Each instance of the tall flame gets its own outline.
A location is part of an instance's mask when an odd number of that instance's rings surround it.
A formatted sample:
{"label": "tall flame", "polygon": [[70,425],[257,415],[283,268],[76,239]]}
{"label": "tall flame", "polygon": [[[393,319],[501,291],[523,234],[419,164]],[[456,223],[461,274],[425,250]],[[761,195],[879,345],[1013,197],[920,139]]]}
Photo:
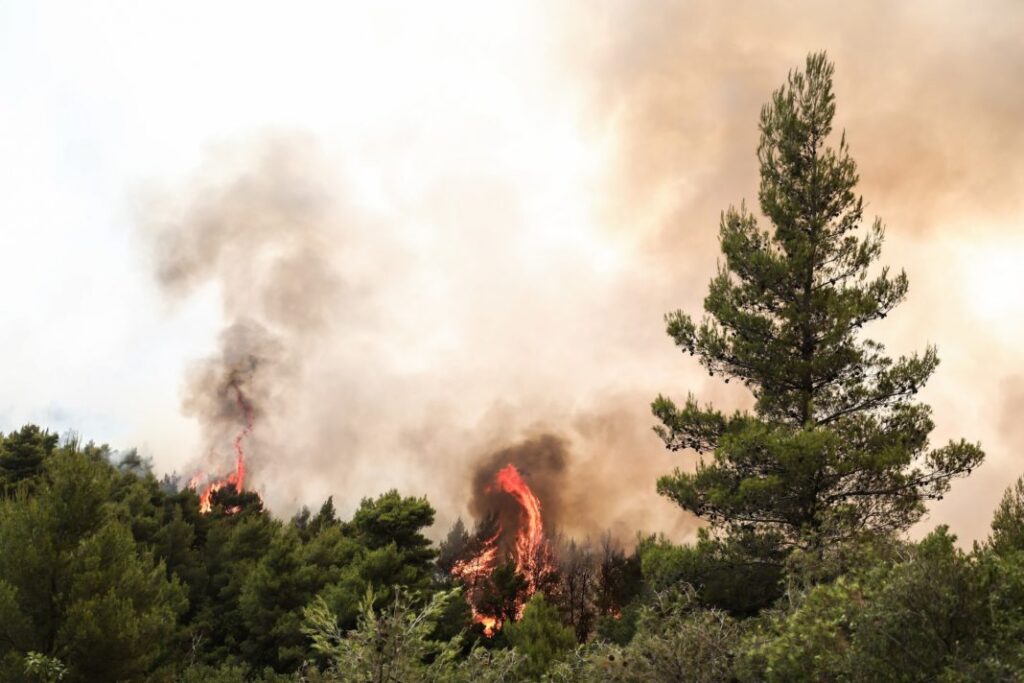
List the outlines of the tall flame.
{"label": "tall flame", "polygon": [[[544,536],[543,521],[540,501],[528,486],[515,466],[509,464],[497,472],[488,490],[498,490],[509,495],[518,503],[520,511],[513,549],[513,557],[517,572],[523,576],[526,582],[526,588],[523,595],[517,596],[516,605],[516,620],[521,617],[527,601],[537,590],[542,573],[550,563],[549,551]],[[474,622],[483,624],[485,636],[491,637],[503,624],[497,616],[480,613],[474,603],[478,585],[493,572],[498,562],[499,550],[498,542],[503,530],[500,525],[494,535],[483,542],[481,550],[474,556],[455,563],[450,573],[468,588],[467,596],[473,613]]]}
{"label": "tall flame", "polygon": [[[200,493],[200,512],[204,514],[209,513],[212,509],[211,495],[227,486],[232,486],[238,494],[243,492],[246,475],[246,457],[243,442],[251,433],[253,426],[253,407],[235,381],[229,386],[235,391],[236,402],[243,417],[243,427],[236,436],[233,443],[233,447],[235,455],[235,467],[234,471],[207,484]],[[190,480],[189,487],[193,489],[198,488],[200,481],[206,478],[206,472],[200,472]],[[236,505],[226,511],[230,514],[240,511]]]}
{"label": "tall flame", "polygon": [[[495,481],[500,490],[512,496],[521,506],[521,515],[525,522],[517,530],[515,542],[515,558],[517,571],[525,577],[528,586],[526,600],[537,590],[539,570],[539,557],[544,541],[540,502],[522,478],[517,468],[510,463],[496,474]],[[521,616],[522,605],[517,616]]]}

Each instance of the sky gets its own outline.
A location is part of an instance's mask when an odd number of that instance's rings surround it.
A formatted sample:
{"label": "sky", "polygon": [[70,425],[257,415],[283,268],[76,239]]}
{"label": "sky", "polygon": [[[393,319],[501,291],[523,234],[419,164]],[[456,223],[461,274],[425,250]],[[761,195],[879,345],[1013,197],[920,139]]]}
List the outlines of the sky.
{"label": "sky", "polygon": [[983,537],[1000,494],[1023,470],[1024,353],[1017,342],[1024,321],[1024,43],[1024,5],[1018,2],[707,2],[643,1],[473,3],[35,2],[0,2],[0,313],[0,431],[31,421],[148,455],[160,473],[222,467],[231,446],[204,392],[212,370],[239,344],[258,344],[268,360],[252,444],[251,484],[283,515],[332,494],[343,512],[389,487],[432,499],[442,528],[469,511],[474,464],[546,434],[556,436],[565,459],[561,526],[569,533],[631,535],[638,527],[688,539],[696,524],[653,491],[656,476],[693,464],[692,456],[668,454],[652,431],[648,404],[659,392],[682,399],[689,392],[728,409],[750,405],[742,388],[724,386],[675,350],[664,332],[663,313],[679,308],[697,314],[716,261],[718,216],[730,205],[757,203],[756,124],[760,106],[809,52],[825,49],[836,63],[837,129],[846,131],[869,214],[888,226],[883,262],[906,269],[912,286],[906,303],[870,333],[899,355],[936,343],[943,363],[921,397],[934,406],[936,444],[960,436],[984,445],[987,463],[935,505],[919,529],[947,523],[965,542]]}

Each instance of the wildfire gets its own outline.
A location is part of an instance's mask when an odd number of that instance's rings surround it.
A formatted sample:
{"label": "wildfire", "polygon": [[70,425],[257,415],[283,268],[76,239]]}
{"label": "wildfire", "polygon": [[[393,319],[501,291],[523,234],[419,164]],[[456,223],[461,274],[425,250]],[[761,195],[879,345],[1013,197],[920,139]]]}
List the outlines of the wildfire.
{"label": "wildfire", "polygon": [[494,633],[501,628],[502,623],[497,618],[483,615],[478,613],[474,610],[474,622],[482,624],[484,634],[489,638],[493,637]]}
{"label": "wildfire", "polygon": [[451,571],[452,575],[460,579],[468,585],[474,585],[492,571],[496,563],[498,552],[497,542],[501,532],[500,526],[497,533],[485,542],[483,550],[475,556],[455,563]]}
{"label": "wildfire", "polygon": [[[521,507],[521,517],[525,518],[525,524],[520,526],[516,533],[515,546],[515,558],[517,571],[525,577],[528,586],[526,600],[536,591],[541,552],[544,544],[543,527],[540,502],[523,480],[517,468],[510,463],[496,474],[495,481],[500,490],[514,497]],[[520,605],[517,617],[521,616],[523,605]]]}
{"label": "wildfire", "polygon": [[[234,390],[237,405],[243,417],[243,427],[236,436],[233,443],[233,447],[235,455],[235,467],[233,471],[225,476],[208,483],[200,493],[200,512],[204,514],[209,513],[212,509],[211,496],[216,492],[228,486],[232,486],[237,493],[243,493],[246,474],[246,460],[243,442],[253,429],[253,408],[242,392],[237,383],[232,383],[230,387]],[[197,489],[201,481],[207,478],[206,472],[201,472],[192,477],[189,483],[190,488]],[[229,514],[234,514],[241,509],[237,506],[233,506],[225,511]]]}
{"label": "wildfire", "polygon": [[498,540],[502,531],[500,525],[493,536],[484,541],[482,550],[470,558],[456,562],[451,570],[451,574],[462,582],[468,589],[467,595],[472,611],[473,621],[483,625],[486,637],[492,637],[495,631],[501,627],[501,623],[497,618],[480,613],[474,604],[473,598],[481,582],[489,576],[496,566],[498,557]]}
{"label": "wildfire", "polygon": [[[496,473],[493,483],[488,487],[489,491],[500,491],[512,497],[520,507],[512,553],[517,573],[524,577],[526,588],[522,595],[517,596],[515,618],[519,620],[529,598],[536,592],[542,575],[550,566],[550,552],[544,537],[543,522],[540,501],[528,486],[515,466],[510,463]],[[480,550],[470,558],[455,563],[450,573],[468,587],[467,597],[473,612],[473,621],[483,625],[485,635],[491,637],[502,625],[502,620],[494,615],[481,613],[474,604],[479,584],[490,576],[497,565],[499,557],[499,541],[504,529],[499,525],[494,535],[484,541]]]}

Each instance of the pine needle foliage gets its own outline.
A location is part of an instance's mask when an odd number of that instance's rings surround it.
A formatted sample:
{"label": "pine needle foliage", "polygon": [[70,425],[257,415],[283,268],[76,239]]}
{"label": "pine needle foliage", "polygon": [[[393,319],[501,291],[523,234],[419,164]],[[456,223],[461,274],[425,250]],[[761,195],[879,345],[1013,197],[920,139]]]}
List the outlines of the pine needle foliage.
{"label": "pine needle foliage", "polygon": [[704,300],[705,317],[699,322],[679,310],[666,316],[668,334],[683,351],[697,357],[710,374],[741,381],[755,397],[754,410],[727,415],[689,396],[681,408],[662,395],[651,405],[661,424],[656,429],[670,450],[692,449],[704,455],[694,472],[678,471],[659,480],[658,491],[728,534],[754,534],[775,539],[781,547],[816,548],[864,532],[888,533],[906,529],[923,515],[925,500],[941,498],[953,478],[967,474],[983,460],[979,446],[961,440],[932,450],[928,437],[934,426],[929,407],[915,399],[940,362],[935,347],[893,359],[881,344],[863,336],[864,327],[891,314],[909,292],[907,274],[876,266],[885,233],[881,220],[863,226],[864,201],[854,190],[859,177],[844,134],[831,146],[835,101],[832,85],[833,67],[824,53],[809,55],[804,71],[793,71],[760,112],[760,208],[771,227],[766,230],[744,205],[724,211],[719,227],[723,260]]}

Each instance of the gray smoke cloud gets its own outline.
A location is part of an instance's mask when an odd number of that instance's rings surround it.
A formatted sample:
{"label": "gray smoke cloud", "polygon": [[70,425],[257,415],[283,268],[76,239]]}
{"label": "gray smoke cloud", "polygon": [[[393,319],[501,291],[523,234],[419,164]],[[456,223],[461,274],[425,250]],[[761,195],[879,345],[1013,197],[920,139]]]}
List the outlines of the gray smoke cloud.
{"label": "gray smoke cloud", "polygon": [[566,475],[571,455],[564,440],[553,434],[541,434],[516,444],[497,450],[476,463],[472,479],[472,494],[469,505],[469,511],[478,521],[492,515],[496,515],[500,526],[499,546],[508,549],[512,546],[522,513],[519,505],[513,498],[495,486],[496,474],[508,465],[514,465],[540,503],[545,532],[551,534],[553,530],[558,529],[563,517],[563,493],[567,488]]}
{"label": "gray smoke cloud", "polygon": [[[1024,92],[1018,77],[1024,67],[1024,44],[1018,38],[1024,22],[1024,5],[1010,1],[990,3],[983,8],[956,0],[925,4],[873,2],[698,3],[669,0],[642,5],[611,0],[597,10],[573,8],[559,19],[569,28],[564,53],[587,84],[589,125],[614,139],[609,173],[606,229],[631,234],[656,292],[673,291],[671,306],[696,312],[717,259],[716,227],[719,211],[744,199],[756,210],[758,110],[791,69],[801,67],[806,53],[825,49],[836,64],[837,132],[844,130],[858,166],[868,213],[882,216],[889,234],[882,262],[906,268],[911,282],[910,300],[889,319],[868,332],[900,354],[936,342],[944,362],[923,397],[935,407],[936,441],[962,437],[981,440],[989,455],[984,468],[958,484],[921,527],[947,522],[966,541],[985,536],[995,501],[1023,469],[1015,459],[1020,436],[1000,414],[1019,414],[1024,406],[1011,378],[1020,368],[1012,281],[1005,272],[1019,251],[1024,211]],[[691,369],[679,377],[702,398],[722,401],[702,390]],[[644,298],[666,308],[659,294]],[[978,317],[981,306],[1000,312]],[[979,291],[972,277],[987,283]]]}
{"label": "gray smoke cloud", "polygon": [[[152,245],[156,276],[169,300],[181,300],[212,281],[218,288],[225,325],[216,354],[194,362],[185,378],[183,410],[200,424],[203,443],[194,465],[197,470],[220,475],[234,467],[231,445],[245,423],[234,392],[237,388],[253,407],[254,427],[246,439],[248,484],[281,514],[332,494],[343,509],[394,485],[408,494],[427,494],[440,511],[440,528],[459,515],[478,517],[486,512],[478,496],[480,477],[511,461],[527,468],[553,528],[594,537],[608,528],[628,540],[638,528],[692,530],[693,521],[652,495],[655,475],[667,462],[644,414],[648,396],[586,388],[579,382],[594,361],[582,338],[593,333],[585,328],[564,338],[550,322],[579,304],[578,294],[537,304],[565,263],[560,260],[534,282],[514,273],[532,254],[503,255],[503,246],[479,243],[470,255],[460,253],[460,240],[477,226],[452,222],[438,228],[455,233],[453,240],[418,253],[403,239],[401,220],[342,204],[347,179],[315,153],[313,144],[300,136],[278,136],[216,150],[193,180],[167,190],[143,206],[141,223]],[[434,259],[446,260],[452,281],[440,302],[423,285],[444,276]],[[580,353],[565,369],[572,381],[567,391],[552,395],[549,389],[562,359]],[[432,332],[457,327],[461,337],[455,349],[435,347]]]}
{"label": "gray smoke cloud", "polygon": [[[991,3],[983,13],[965,3],[643,3],[612,1],[544,10],[544,53],[572,105],[572,124],[584,148],[605,150],[598,169],[581,188],[582,220],[554,200],[537,209],[535,197],[553,194],[543,170],[559,160],[539,142],[527,167],[497,163],[487,153],[504,140],[501,125],[453,118],[451,134],[416,124],[338,151],[301,136],[274,135],[215,150],[196,178],[144,207],[142,221],[154,250],[157,277],[169,299],[181,299],[214,282],[221,298],[225,329],[220,352],[197,364],[185,382],[185,409],[202,424],[203,452],[225,454],[238,421],[222,390],[233,364],[258,358],[250,383],[260,417],[252,436],[251,482],[282,513],[333,494],[343,509],[388,487],[429,496],[439,511],[439,527],[482,511],[473,489],[476,472],[542,442],[552,463],[533,470],[560,531],[579,536],[610,530],[627,541],[636,529],[663,530],[681,541],[696,523],[654,492],[655,478],[676,466],[693,467],[692,456],[668,455],[652,431],[648,403],[659,391],[680,398],[688,391],[727,410],[751,404],[742,387],[723,385],[677,353],[664,333],[662,315],[678,307],[697,314],[716,263],[719,211],[757,195],[757,116],[761,105],[808,52],[825,48],[836,63],[837,129],[846,129],[868,207],[890,226],[883,261],[907,268],[912,288],[909,302],[872,333],[900,354],[934,341],[947,361],[923,396],[936,407],[937,437],[982,439],[990,462],[937,506],[931,522],[945,521],[966,539],[982,536],[991,511],[975,504],[980,497],[993,501],[1020,469],[1006,455],[1017,436],[993,415],[1021,398],[1004,376],[1021,358],[1004,340],[979,334],[960,277],[956,244],[1019,235],[1024,170],[1024,90],[1017,84],[1024,62],[1020,33],[1024,4]],[[965,410],[964,401],[980,384],[992,388]]]}
{"label": "gray smoke cloud", "polygon": [[171,299],[184,297],[211,280],[219,285],[225,326],[219,337],[219,352],[212,356],[194,361],[186,374],[182,410],[198,421],[203,442],[195,467],[207,477],[223,476],[235,468],[234,442],[251,420],[253,424],[243,443],[250,471],[272,470],[288,439],[287,423],[293,418],[295,397],[302,394],[309,355],[328,337],[336,306],[342,301],[343,289],[328,255],[334,229],[330,195],[316,184],[315,166],[307,142],[291,137],[267,140],[252,149],[223,151],[183,192],[165,195],[147,204],[142,218],[144,231],[151,240],[157,281]]}

